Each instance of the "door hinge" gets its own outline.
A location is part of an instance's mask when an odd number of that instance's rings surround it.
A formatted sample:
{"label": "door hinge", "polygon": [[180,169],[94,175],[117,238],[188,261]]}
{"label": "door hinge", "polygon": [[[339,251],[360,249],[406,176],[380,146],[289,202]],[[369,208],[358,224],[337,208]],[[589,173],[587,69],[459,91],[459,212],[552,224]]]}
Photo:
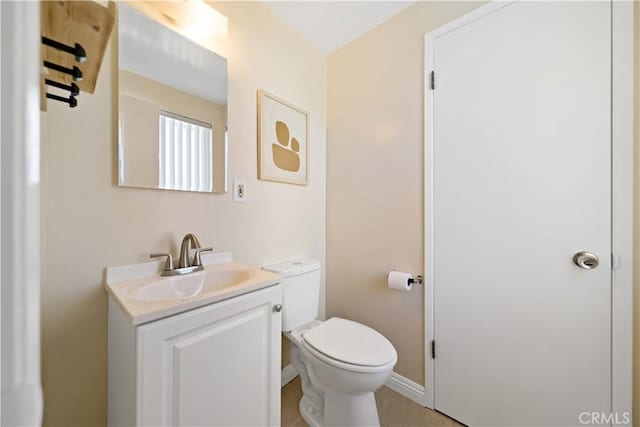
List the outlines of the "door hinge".
{"label": "door hinge", "polygon": [[432,340],[431,343],[431,355],[432,359],[434,359],[436,358],[435,341],[436,340]]}
{"label": "door hinge", "polygon": [[435,88],[435,71],[432,70],[430,74],[430,87],[433,91]]}

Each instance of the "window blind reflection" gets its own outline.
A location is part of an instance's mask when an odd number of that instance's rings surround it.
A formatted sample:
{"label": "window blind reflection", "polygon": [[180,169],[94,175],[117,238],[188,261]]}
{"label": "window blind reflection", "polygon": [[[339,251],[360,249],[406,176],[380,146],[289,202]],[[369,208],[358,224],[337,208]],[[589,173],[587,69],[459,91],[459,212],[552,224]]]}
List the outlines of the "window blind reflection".
{"label": "window blind reflection", "polygon": [[161,112],[159,120],[159,187],[163,189],[194,191],[212,191],[213,183],[213,175],[212,171],[213,157],[212,148],[213,144],[212,125],[169,113]]}

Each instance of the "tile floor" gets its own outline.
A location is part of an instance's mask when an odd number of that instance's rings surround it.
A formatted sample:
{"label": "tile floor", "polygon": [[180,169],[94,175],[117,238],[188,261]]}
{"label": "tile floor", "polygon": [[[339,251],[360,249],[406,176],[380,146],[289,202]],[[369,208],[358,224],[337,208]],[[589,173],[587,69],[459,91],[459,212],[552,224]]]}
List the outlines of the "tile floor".
{"label": "tile floor", "polygon": [[[456,427],[461,425],[442,414],[423,407],[386,387],[383,387],[376,392],[376,396],[381,426],[400,427],[419,427],[423,426]],[[286,427],[303,427],[307,425],[299,414],[298,405],[302,395],[300,380],[297,378],[282,389],[281,426]]]}

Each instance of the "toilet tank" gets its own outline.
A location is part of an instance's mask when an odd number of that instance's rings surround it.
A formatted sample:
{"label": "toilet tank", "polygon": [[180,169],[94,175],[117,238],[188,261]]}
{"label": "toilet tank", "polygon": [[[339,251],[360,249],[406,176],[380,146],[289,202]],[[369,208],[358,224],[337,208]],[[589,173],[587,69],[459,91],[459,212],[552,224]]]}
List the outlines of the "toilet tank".
{"label": "toilet tank", "polygon": [[282,330],[286,332],[291,331],[316,319],[318,315],[320,292],[320,261],[306,258],[262,267],[265,270],[277,273],[283,276],[281,281],[283,306],[282,315]]}

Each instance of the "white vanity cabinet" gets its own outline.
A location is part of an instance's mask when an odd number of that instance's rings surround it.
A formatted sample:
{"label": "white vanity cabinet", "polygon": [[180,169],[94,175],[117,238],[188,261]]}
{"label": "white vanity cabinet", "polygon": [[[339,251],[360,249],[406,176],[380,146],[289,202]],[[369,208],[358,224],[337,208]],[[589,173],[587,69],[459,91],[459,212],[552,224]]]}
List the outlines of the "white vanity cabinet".
{"label": "white vanity cabinet", "polygon": [[139,325],[133,325],[113,299],[109,298],[109,363],[108,422],[110,426],[250,426],[275,426],[280,424],[281,313],[278,306],[281,302],[281,285],[274,285],[195,309]]}

